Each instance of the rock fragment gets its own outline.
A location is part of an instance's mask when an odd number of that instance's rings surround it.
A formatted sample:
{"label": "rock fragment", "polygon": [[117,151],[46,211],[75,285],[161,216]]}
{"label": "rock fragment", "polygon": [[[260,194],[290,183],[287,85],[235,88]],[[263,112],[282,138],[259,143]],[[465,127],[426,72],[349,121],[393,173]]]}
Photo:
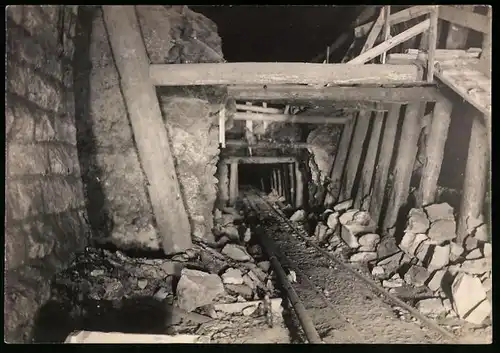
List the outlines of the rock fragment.
{"label": "rock fragment", "polygon": [[425,212],[421,209],[412,208],[408,215],[408,220],[407,227],[404,232],[417,233],[425,233],[428,231],[430,223]]}
{"label": "rock fragment", "polygon": [[378,234],[374,233],[368,233],[358,238],[358,242],[361,246],[360,250],[363,251],[375,251],[379,242],[380,242],[380,237]]}
{"label": "rock fragment", "polygon": [[347,210],[353,206],[353,200],[351,199],[347,200],[346,200],[338,204],[333,207],[334,211],[338,212],[342,211]]}
{"label": "rock fragment", "polygon": [[438,245],[440,245],[448,241],[452,240],[456,238],[456,225],[455,220],[445,219],[441,219],[432,223],[428,232],[427,235],[432,242]]}
{"label": "rock fragment", "polygon": [[453,299],[453,303],[455,310],[459,317],[474,324],[481,324],[487,316],[489,316],[491,312],[491,306],[487,298],[486,293],[479,279],[475,277],[465,274],[458,274],[453,282],[451,290]]}
{"label": "rock fragment", "polygon": [[363,262],[363,263],[371,261],[376,259],[377,257],[377,253],[375,252],[359,252],[354,254],[350,257],[349,261],[354,262]]}
{"label": "rock fragment", "polygon": [[454,212],[452,207],[447,203],[442,203],[438,204],[434,204],[427,206],[424,208],[429,220],[432,222],[434,222],[438,220],[454,220]]}
{"label": "rock fragment", "polygon": [[244,247],[234,244],[226,244],[222,250],[221,253],[236,261],[247,261],[252,260],[251,256],[249,255]]}
{"label": "rock fragment", "polygon": [[196,270],[184,269],[182,271],[181,277],[178,283],[176,292],[177,296],[178,304],[180,308],[189,312],[199,307],[210,304],[219,295],[224,294],[224,287],[222,281],[219,276]]}
{"label": "rock fragment", "polygon": [[429,277],[429,273],[425,267],[414,265],[412,265],[405,274],[404,277],[405,282],[412,285],[417,286],[415,287],[423,286]]}
{"label": "rock fragment", "polygon": [[297,222],[301,222],[305,220],[306,218],[306,214],[304,210],[298,210],[290,217],[290,221]]}
{"label": "rock fragment", "polygon": [[431,316],[435,317],[446,313],[447,311],[445,307],[444,307],[441,299],[439,298],[427,298],[429,299],[424,299],[417,302],[416,307],[422,314]]}
{"label": "rock fragment", "polygon": [[240,269],[230,268],[222,275],[222,280],[224,284],[243,284],[243,278],[242,273]]}

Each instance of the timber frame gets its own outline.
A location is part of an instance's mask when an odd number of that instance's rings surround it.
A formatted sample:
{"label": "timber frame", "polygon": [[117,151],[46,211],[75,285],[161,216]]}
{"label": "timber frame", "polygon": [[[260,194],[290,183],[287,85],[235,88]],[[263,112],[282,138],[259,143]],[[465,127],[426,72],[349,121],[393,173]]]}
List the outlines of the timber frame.
{"label": "timber frame", "polygon": [[[325,207],[344,198],[355,198],[356,206],[371,211],[384,232],[393,228],[399,210],[406,202],[426,103],[435,103],[429,130],[429,141],[426,148],[426,161],[417,199],[419,206],[434,202],[451,113],[451,97],[443,95],[436,87],[437,82],[447,85],[477,110],[472,129],[458,229],[459,239],[463,240],[467,232],[467,219],[480,217],[488,157],[491,123],[491,6],[486,16],[452,6],[433,6],[414,6],[392,14],[389,6],[373,7],[380,10],[373,20],[363,24],[359,20],[352,29],[357,39],[364,39],[361,52],[352,57],[355,48],[354,41],[341,63],[328,63],[331,52],[346,42],[348,35],[343,35],[327,49],[324,64],[318,63],[323,56],[319,55],[310,63],[253,63],[149,64],[146,54],[121,58],[119,67],[123,82],[140,82],[140,87],[152,96],[147,99],[154,107],[148,120],[156,127],[162,118],[156,104],[151,103],[154,86],[226,85],[230,95],[240,102],[237,106],[236,120],[245,120],[247,129],[252,132],[253,121],[309,123],[316,124],[332,123],[344,125],[338,151],[330,170],[329,178],[332,182],[323,196]],[[484,38],[480,56],[455,46],[449,50],[437,50],[439,33],[443,20],[465,33],[470,29],[482,33]],[[345,105],[360,112],[351,119],[289,114],[287,109],[268,108],[267,103],[304,104],[313,106],[322,102]],[[139,28],[134,14],[128,13],[122,25],[115,17],[120,10],[111,10],[109,6],[103,6],[107,25],[121,28],[137,40]],[[152,168],[144,168],[151,182],[150,195],[158,192],[170,200],[174,200],[179,186],[174,174],[171,179],[175,185],[172,195],[160,190],[168,189],[165,182]],[[263,157],[233,157],[225,160],[222,165],[231,165],[229,185],[237,185],[237,165]],[[377,147],[380,139],[378,163],[361,160],[363,140],[370,138],[368,146]],[[163,170],[170,170],[172,156],[168,147],[168,135],[160,134],[165,153],[157,161]],[[298,162],[291,157],[283,157],[297,176],[294,180],[297,200],[303,186]],[[120,43],[117,32],[108,29],[115,57],[120,57],[119,49],[127,50],[128,39]],[[389,211],[380,215],[389,173],[393,175]],[[421,18],[420,22],[391,37],[391,26]],[[172,201],[164,204],[159,201],[153,206],[156,216],[171,214]],[[142,127],[138,116],[132,119],[134,132],[141,139],[152,139]],[[225,110],[219,111],[219,137],[221,146],[225,147]],[[393,52],[406,43],[413,43],[418,36],[421,48],[401,54]],[[396,129],[402,106],[406,105],[400,140],[396,141]],[[127,103],[139,107],[146,103],[133,96],[131,87]],[[394,169],[390,172],[390,161],[395,144],[399,144]],[[142,159],[150,152],[146,143],[138,149]],[[360,190],[355,190],[354,179],[361,174]],[[190,245],[190,241],[180,237],[182,248]],[[372,129],[368,129],[370,119],[376,119]],[[456,41],[449,33],[447,43]],[[180,209],[181,217],[185,221],[185,210]],[[458,58],[461,63],[458,68],[453,63]],[[235,189],[229,194],[234,202]],[[134,44],[144,49],[143,42]],[[166,242],[164,248],[173,248]],[[228,141],[231,146],[239,142]],[[263,158],[256,163],[266,163]],[[183,229],[189,226],[183,221]],[[478,183],[480,191],[474,189]]]}

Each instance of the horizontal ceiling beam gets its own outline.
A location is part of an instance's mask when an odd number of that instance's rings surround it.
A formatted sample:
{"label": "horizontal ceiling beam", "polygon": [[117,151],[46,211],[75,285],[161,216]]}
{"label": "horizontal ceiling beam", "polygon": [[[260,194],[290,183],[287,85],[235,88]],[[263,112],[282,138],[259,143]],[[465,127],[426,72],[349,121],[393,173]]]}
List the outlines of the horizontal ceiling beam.
{"label": "horizontal ceiling beam", "polygon": [[233,118],[234,120],[257,121],[277,122],[311,124],[345,124],[351,118],[345,117],[336,117],[314,116],[288,115],[290,114],[264,114],[256,113],[236,112]]}
{"label": "horizontal ceiling beam", "polygon": [[239,157],[234,156],[230,157],[227,157],[222,160],[225,164],[237,163],[246,164],[270,164],[289,163],[293,163],[297,161],[295,157],[288,156],[272,157],[257,156],[255,157]]}
{"label": "horizontal ceiling beam", "polygon": [[483,15],[467,11],[448,5],[440,5],[438,15],[440,19],[447,21],[460,26],[474,30],[478,32],[484,33],[488,33],[491,29],[489,25],[489,21],[488,17]]}
{"label": "horizontal ceiling beam", "polygon": [[271,85],[267,86],[259,85],[235,85],[233,86],[228,86],[228,94],[236,100],[247,101],[265,101],[277,103],[301,102],[322,102],[326,101],[343,102],[351,102],[349,101],[365,102],[405,103],[413,101],[435,101],[437,90],[434,86],[397,87],[382,87],[378,86],[370,87],[342,86],[322,87],[318,87],[298,85]]}
{"label": "horizontal ceiling beam", "polygon": [[211,85],[256,84],[311,84],[320,85],[367,84],[414,83],[419,81],[419,69],[413,65],[398,65],[366,64],[362,65],[298,63],[284,63],[274,62],[272,63],[211,63],[189,64],[155,64],[149,66],[149,75],[152,83],[157,86],[178,86]]}
{"label": "horizontal ceiling beam", "polygon": [[278,148],[307,148],[312,147],[315,145],[302,142],[290,142],[286,143],[282,142],[276,142],[260,141],[255,144],[249,144],[248,142],[240,140],[226,140],[226,145],[236,147],[251,147],[252,149],[261,148],[269,149]]}

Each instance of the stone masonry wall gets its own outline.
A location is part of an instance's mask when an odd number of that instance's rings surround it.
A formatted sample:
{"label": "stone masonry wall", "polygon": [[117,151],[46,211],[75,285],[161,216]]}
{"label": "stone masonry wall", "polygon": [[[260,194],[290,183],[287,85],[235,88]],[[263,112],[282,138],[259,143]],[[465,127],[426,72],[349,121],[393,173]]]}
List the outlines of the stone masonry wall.
{"label": "stone masonry wall", "polygon": [[34,6],[12,5],[7,8],[7,20],[6,137],[5,260],[4,337],[7,342],[29,341],[36,312],[50,296],[49,282],[54,273],[67,265],[73,253],[82,249],[87,239],[87,230],[85,204],[76,144],[75,111],[72,58],[75,46],[74,41],[78,6]]}
{"label": "stone masonry wall", "polygon": [[[90,17],[91,27],[90,47],[86,60],[90,61],[87,69],[90,80],[88,84],[88,111],[80,129],[85,129],[87,138],[81,141],[82,148],[88,151],[83,162],[86,186],[90,204],[95,205],[89,215],[98,242],[112,243],[122,249],[129,248],[158,251],[161,243],[155,227],[154,218],[146,187],[147,182],[136,147],[111,50],[101,10],[97,8]],[[211,235],[213,205],[215,198],[215,175],[218,150],[217,127],[213,128],[212,119],[217,125],[217,116],[211,117],[218,109],[205,98],[178,87],[159,93],[159,98],[178,97],[173,105],[162,106],[171,140],[180,183],[192,226],[193,235],[206,236]],[[155,64],[168,63],[215,62],[223,60],[221,50],[221,41],[214,23],[184,6],[158,6],[136,6],[137,13],[150,61]]]}

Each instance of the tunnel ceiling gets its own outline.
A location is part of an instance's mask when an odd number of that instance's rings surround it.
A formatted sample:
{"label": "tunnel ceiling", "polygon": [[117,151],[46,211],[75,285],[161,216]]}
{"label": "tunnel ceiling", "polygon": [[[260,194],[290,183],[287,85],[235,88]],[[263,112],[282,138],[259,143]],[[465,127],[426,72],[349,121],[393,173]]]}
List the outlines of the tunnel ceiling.
{"label": "tunnel ceiling", "polygon": [[349,27],[360,11],[360,6],[189,6],[192,10],[202,13],[216,23],[223,43],[223,50],[225,59],[230,62],[240,62],[244,61],[265,62],[279,61],[284,62],[306,62],[310,60],[329,45],[343,32]]}

